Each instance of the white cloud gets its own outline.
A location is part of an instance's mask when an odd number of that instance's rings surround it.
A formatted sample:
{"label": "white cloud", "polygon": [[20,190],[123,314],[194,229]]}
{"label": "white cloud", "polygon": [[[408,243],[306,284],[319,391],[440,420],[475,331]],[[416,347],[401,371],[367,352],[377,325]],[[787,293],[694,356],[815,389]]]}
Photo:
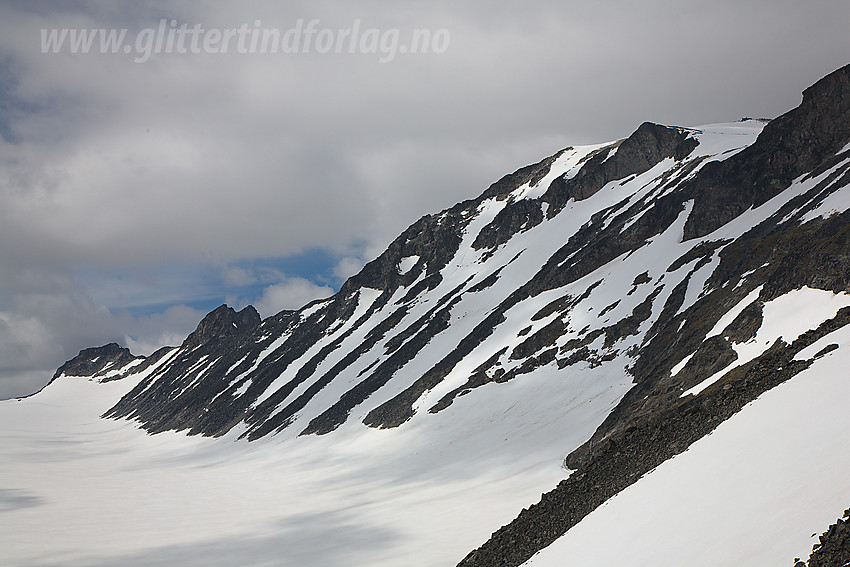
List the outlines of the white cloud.
{"label": "white cloud", "polygon": [[128,333],[124,337],[124,344],[130,349],[133,354],[146,356],[163,346],[178,346],[195,328],[206,313],[200,310],[182,304],[169,307],[165,311],[144,316],[133,317],[126,313],[119,315],[120,327]]}
{"label": "white cloud", "polygon": [[243,286],[255,283],[257,280],[256,276],[248,270],[235,266],[229,266],[222,268],[221,275],[223,280],[227,285],[234,286]]}
{"label": "white cloud", "polygon": [[366,263],[360,258],[347,256],[340,259],[336,266],[334,268],[333,273],[336,278],[343,281],[359,272]]}
{"label": "white cloud", "polygon": [[264,289],[262,296],[254,305],[263,318],[273,315],[285,309],[298,309],[313,300],[328,297],[334,293],[333,288],[316,284],[304,278],[292,277],[280,283],[269,286]]}
{"label": "white cloud", "polygon": [[17,293],[0,313],[0,399],[32,393],[44,385],[61,364],[77,355],[84,348],[117,342],[129,347],[134,354],[147,355],[161,346],[179,344],[197,325],[205,313],[184,305],[173,306],[162,312],[144,316],[134,316],[125,311],[115,313],[93,302],[85,295],[68,290],[58,290],[51,293]]}
{"label": "white cloud", "polygon": [[187,335],[183,333],[171,332],[160,332],[156,337],[142,337],[137,339],[130,336],[125,336],[123,343],[133,354],[147,356],[164,346],[180,346]]}

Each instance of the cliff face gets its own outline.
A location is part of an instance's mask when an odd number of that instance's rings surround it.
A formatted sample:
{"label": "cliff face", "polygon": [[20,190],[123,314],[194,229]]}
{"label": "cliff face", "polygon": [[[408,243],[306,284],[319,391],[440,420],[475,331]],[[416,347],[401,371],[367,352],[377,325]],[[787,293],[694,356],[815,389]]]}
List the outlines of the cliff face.
{"label": "cliff face", "polygon": [[805,174],[815,175],[834,166],[839,152],[850,140],[850,69],[844,67],[822,79],[804,91],[801,105],[767,124],[756,143],[730,159],[715,163],[706,168],[694,182],[691,192],[696,202],[685,228],[685,239],[701,237],[720,227],[751,207],[758,207],[789,187],[794,179]]}

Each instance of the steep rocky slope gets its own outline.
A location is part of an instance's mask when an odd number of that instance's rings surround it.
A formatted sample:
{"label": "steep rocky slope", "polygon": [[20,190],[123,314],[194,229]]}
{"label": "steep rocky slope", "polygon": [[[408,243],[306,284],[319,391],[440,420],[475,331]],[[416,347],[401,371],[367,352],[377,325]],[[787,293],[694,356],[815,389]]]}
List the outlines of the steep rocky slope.
{"label": "steep rocky slope", "polygon": [[[681,452],[762,393],[805,369],[815,357],[797,361],[796,354],[823,336],[850,323],[850,308],[842,307],[823,321],[814,321],[795,336],[775,336],[740,363],[737,346],[753,341],[762,324],[765,304],[804,286],[841,293],[850,292],[850,243],[846,213],[817,216],[830,196],[848,185],[850,117],[850,70],[846,66],[805,91],[801,106],[766,125],[757,141],[731,158],[709,164],[679,190],[695,202],[682,232],[684,242],[701,240],[667,269],[670,273],[689,261],[696,271],[701,264],[712,266],[699,300],[683,310],[687,282],[678,285],[637,352],[632,370],[636,383],[589,441],[566,457],[566,466],[577,470],[544,498],[494,535],[484,547],[471,553],[461,565],[519,565],[557,538],[603,502],[663,462]],[[765,209],[762,220],[730,240],[723,224]],[[737,315],[718,328],[718,316],[735,306]]]}

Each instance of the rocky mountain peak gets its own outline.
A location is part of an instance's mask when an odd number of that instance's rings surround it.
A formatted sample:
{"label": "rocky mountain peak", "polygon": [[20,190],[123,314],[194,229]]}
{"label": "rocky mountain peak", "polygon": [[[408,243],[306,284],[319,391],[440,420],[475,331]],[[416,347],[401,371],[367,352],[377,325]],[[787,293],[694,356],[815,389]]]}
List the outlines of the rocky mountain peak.
{"label": "rocky mountain peak", "polygon": [[684,230],[685,240],[705,236],[751,207],[758,207],[789,187],[793,180],[805,174],[824,171],[834,166],[840,158],[836,154],[850,142],[850,64],[828,75],[804,91],[802,103],[796,108],[769,122],[755,143],[728,159],[707,164],[693,182],[692,190],[696,202]]}
{"label": "rocky mountain peak", "polygon": [[248,306],[237,312],[232,308],[223,304],[205,316],[194,331],[186,338],[182,345],[183,348],[193,348],[207,342],[223,339],[248,332],[259,324],[261,320],[259,314],[253,306]]}
{"label": "rocky mountain peak", "polygon": [[122,347],[116,343],[110,343],[102,346],[84,349],[75,357],[61,366],[54,375],[53,380],[63,374],[69,376],[95,376],[108,367],[118,368],[138,358],[131,354],[130,350]]}
{"label": "rocky mountain peak", "polygon": [[822,162],[824,158],[834,155],[850,141],[850,66],[848,65],[833,72],[803,91],[802,102],[798,107],[786,113],[767,124],[760,137],[759,144],[775,151],[775,160],[786,167],[789,175],[796,176],[811,171]]}
{"label": "rocky mountain peak", "polygon": [[541,199],[550,204],[550,218],[564,207],[570,198],[579,201],[589,198],[610,182],[647,171],[666,158],[684,159],[698,144],[697,140],[689,136],[687,130],[645,122],[626,139],[600,149],[589,158],[574,177],[560,176],[553,181]]}
{"label": "rocky mountain peak", "polygon": [[698,144],[696,139],[688,136],[688,131],[684,129],[656,124],[651,122],[644,122],[627,138],[619,145],[617,153],[619,157],[617,164],[627,176],[638,171],[645,171],[659,162],[663,159],[670,157],[680,160],[687,156]]}

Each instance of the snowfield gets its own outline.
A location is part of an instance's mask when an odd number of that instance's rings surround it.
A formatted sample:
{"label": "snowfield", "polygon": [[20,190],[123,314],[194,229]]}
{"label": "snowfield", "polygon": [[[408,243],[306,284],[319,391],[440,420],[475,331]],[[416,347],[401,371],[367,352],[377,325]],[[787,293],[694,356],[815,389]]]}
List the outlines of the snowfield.
{"label": "snowfield", "polygon": [[478,400],[489,408],[485,411],[464,411],[462,421],[440,413],[426,426],[375,431],[356,422],[329,435],[281,440],[273,437],[252,442],[234,441],[237,432],[216,440],[168,432],[150,437],[132,422],[97,419],[131,385],[118,381],[103,384],[83,378],[61,377],[36,397],[0,402],[0,543],[4,565],[29,566],[271,565],[312,566],[417,566],[452,565],[566,474],[561,465],[563,454],[586,439],[617,401],[625,388],[623,376],[610,376],[599,367],[570,377],[585,392],[569,400],[547,372],[505,386]]}

